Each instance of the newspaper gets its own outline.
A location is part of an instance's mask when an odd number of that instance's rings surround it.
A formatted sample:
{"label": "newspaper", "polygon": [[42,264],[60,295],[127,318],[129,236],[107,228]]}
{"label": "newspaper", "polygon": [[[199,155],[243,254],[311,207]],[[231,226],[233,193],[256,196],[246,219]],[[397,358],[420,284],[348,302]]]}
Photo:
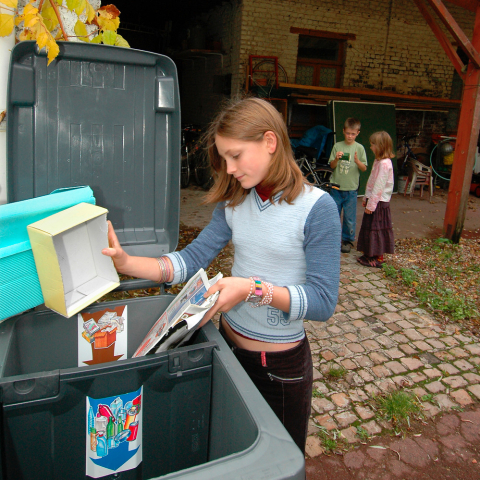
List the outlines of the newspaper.
{"label": "newspaper", "polygon": [[164,351],[179,346],[187,341],[192,335],[208,310],[214,305],[218,297],[219,291],[205,299],[204,295],[208,289],[224,276],[221,272],[209,281],[204,269],[200,269],[189,281],[153,326],[148,333],[132,357],[139,357],[144,356],[148,353],[159,352]]}

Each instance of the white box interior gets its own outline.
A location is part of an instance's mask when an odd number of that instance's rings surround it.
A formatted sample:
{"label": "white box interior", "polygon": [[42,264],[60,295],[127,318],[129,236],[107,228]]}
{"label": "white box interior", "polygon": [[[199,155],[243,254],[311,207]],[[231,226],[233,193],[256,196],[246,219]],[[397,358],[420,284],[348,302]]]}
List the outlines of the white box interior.
{"label": "white box interior", "polygon": [[77,308],[79,304],[90,298],[101,295],[109,287],[118,282],[118,276],[110,257],[106,257],[101,253],[102,249],[108,247],[106,213],[74,227],[53,237],[54,245],[58,259],[63,281],[67,314]]}

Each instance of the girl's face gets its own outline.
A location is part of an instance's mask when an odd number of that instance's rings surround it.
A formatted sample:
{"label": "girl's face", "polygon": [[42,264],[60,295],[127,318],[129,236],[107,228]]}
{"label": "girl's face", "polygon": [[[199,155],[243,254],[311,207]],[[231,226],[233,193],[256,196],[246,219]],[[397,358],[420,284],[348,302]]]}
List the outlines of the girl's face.
{"label": "girl's face", "polygon": [[215,138],[215,142],[218,153],[223,158],[226,163],[226,169],[227,173],[234,176],[240,183],[244,189],[250,189],[261,183],[266,177],[268,172],[273,153],[275,152],[277,139],[275,134],[268,130],[260,141],[244,141],[218,135]]}
{"label": "girl's face", "polygon": [[375,144],[370,143],[370,148],[376,157],[376,148]]}

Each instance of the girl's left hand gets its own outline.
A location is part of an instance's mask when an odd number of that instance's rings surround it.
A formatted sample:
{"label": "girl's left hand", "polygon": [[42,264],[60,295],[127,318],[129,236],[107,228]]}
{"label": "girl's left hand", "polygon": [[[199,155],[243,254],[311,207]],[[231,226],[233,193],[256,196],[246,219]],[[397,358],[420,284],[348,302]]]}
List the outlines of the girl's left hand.
{"label": "girl's left hand", "polygon": [[365,208],[365,213],[368,214],[373,214],[373,211],[372,211],[367,208]]}
{"label": "girl's left hand", "polygon": [[221,291],[214,306],[206,313],[199,326],[201,327],[206,323],[218,312],[227,312],[236,305],[245,300],[250,291],[251,282],[249,278],[233,277],[227,277],[219,280],[209,289],[205,295],[206,298],[218,291]]}

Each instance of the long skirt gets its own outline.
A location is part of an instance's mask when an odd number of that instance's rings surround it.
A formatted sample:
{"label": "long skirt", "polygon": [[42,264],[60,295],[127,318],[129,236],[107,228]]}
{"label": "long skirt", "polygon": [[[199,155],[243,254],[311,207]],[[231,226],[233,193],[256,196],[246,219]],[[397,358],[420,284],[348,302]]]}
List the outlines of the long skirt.
{"label": "long skirt", "polygon": [[390,202],[379,202],[373,214],[368,214],[364,213],[362,223],[357,242],[357,250],[362,252],[369,257],[379,256],[385,253],[390,254],[394,254],[394,237],[391,219]]}

